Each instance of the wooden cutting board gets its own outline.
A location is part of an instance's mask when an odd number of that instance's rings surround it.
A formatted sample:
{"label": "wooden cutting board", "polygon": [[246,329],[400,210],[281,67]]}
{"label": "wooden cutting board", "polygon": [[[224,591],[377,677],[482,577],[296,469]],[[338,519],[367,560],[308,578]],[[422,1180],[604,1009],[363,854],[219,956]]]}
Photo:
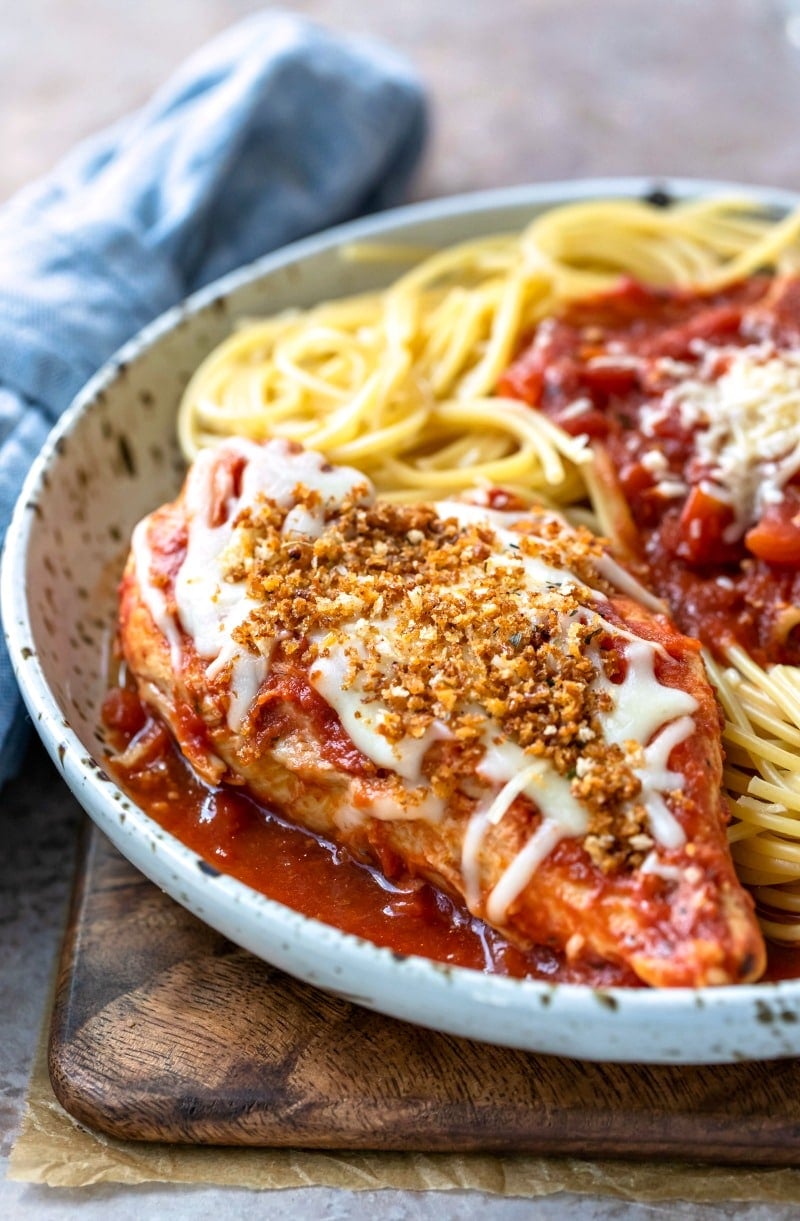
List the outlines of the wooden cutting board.
{"label": "wooden cutting board", "polygon": [[119,1138],[173,1142],[394,1150],[518,1152],[683,1159],[714,1162],[800,1165],[800,1060],[699,1068],[596,1065],[498,1048],[422,1030],[375,1014],[297,982],[241,950],[188,914],[129,865],[94,827],[87,832],[59,974],[50,1045],[50,1072],[58,1100],[78,1120]]}

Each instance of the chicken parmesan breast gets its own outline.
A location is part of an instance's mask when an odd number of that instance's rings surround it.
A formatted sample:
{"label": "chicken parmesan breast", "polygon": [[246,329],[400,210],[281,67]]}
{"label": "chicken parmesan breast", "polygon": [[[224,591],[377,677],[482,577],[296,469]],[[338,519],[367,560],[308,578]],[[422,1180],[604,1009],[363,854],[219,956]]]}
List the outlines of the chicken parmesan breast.
{"label": "chicken parmesan breast", "polygon": [[328,838],[391,878],[424,877],[519,945],[552,946],[570,959],[622,964],[644,984],[659,986],[726,984],[756,979],[764,969],[765,951],[750,899],[737,881],[726,844],[719,714],[698,650],[593,536],[545,510],[511,510],[502,497],[485,496],[486,503],[396,504],[376,498],[365,476],[287,442],[232,439],[199,455],[179,496],[136,527],[121,589],[120,646],[142,699],[167,723],[189,763],[208,784],[236,784],[298,824]]}

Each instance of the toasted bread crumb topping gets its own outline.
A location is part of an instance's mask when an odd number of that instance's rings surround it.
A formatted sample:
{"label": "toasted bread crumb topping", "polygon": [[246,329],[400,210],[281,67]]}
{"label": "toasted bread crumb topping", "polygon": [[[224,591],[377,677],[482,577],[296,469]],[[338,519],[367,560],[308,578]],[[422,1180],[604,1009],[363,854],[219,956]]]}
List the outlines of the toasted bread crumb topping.
{"label": "toasted bread crumb topping", "polygon": [[[619,640],[595,606],[613,591],[596,572],[602,546],[587,530],[571,530],[545,511],[532,511],[510,529],[495,529],[489,521],[465,521],[439,513],[434,505],[398,505],[379,500],[366,504],[358,489],[337,505],[322,508],[318,491],[297,485],[291,511],[264,497],[241,512],[222,568],[227,581],[244,583],[254,609],[233,634],[242,647],[267,655],[278,640],[284,653],[309,669],[338,649],[348,658],[343,686],[357,687],[363,702],[379,701],[383,707],[379,731],[391,745],[422,738],[435,725],[444,726],[444,739],[426,753],[423,770],[435,794],[445,800],[481,780],[481,763],[492,744],[510,738],[532,760],[547,759],[589,813],[584,846],[594,863],[606,871],[639,866],[653,845],[636,769],[643,755],[639,745],[609,743],[603,735],[602,716],[612,705],[607,690],[595,682],[601,672],[613,682],[626,667]],[[289,512],[322,515],[325,523],[315,538],[286,528]]]}

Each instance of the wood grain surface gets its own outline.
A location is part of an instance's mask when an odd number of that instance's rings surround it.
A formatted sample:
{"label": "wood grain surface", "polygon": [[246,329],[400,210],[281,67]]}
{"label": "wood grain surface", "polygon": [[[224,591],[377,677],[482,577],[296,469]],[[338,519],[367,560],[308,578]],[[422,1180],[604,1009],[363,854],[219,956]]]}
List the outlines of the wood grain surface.
{"label": "wood grain surface", "polygon": [[597,1065],[499,1048],[427,1031],[377,1015],[296,981],[241,950],[191,916],[132,868],[96,829],[87,831],[61,963],[50,1043],[50,1075],[60,1103],[78,1120],[119,1138],[192,1143],[395,1150],[541,1152],[596,1156],[659,1157],[726,1163],[800,1164],[800,1062],[787,1061],[702,1068]]}

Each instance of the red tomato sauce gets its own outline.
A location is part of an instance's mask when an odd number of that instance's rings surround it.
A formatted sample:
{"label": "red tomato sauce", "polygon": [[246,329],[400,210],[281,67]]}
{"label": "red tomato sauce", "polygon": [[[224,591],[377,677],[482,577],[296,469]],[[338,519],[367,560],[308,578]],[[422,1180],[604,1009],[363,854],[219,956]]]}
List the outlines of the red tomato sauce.
{"label": "red tomato sauce", "polygon": [[397,955],[415,955],[492,974],[557,982],[587,983],[600,987],[641,985],[626,967],[603,963],[568,964],[562,955],[546,948],[521,949],[472,915],[460,904],[418,879],[390,883],[373,869],[354,861],[345,850],[284,820],[233,786],[209,787],[199,780],[181,757],[167,729],[150,714],[130,690],[113,689],[105,701],[103,716],[110,745],[116,753],[130,747],[128,762],[111,755],[107,767],[128,793],[156,822],[198,854],[209,870],[229,874],[261,893],[304,914],[393,950]]}
{"label": "red tomato sauce", "polygon": [[[110,745],[118,752],[131,745],[140,749],[136,763],[123,764],[113,755],[106,761],[111,772],[128,793],[156,822],[198,854],[208,871],[230,874],[262,894],[308,916],[388,948],[400,956],[413,954],[486,973],[558,983],[582,983],[601,988],[644,986],[626,967],[605,963],[568,964],[562,955],[542,946],[523,950],[473,916],[460,904],[418,879],[398,883],[385,880],[378,871],[354,861],[345,850],[284,820],[235,787],[205,785],[184,762],[170,734],[129,690],[113,689],[105,701],[104,718]],[[763,981],[800,978],[800,950],[768,943],[768,964]]]}
{"label": "red tomato sauce", "polygon": [[[800,280],[756,277],[714,295],[648,288],[630,281],[600,299],[573,305],[562,317],[544,322],[501,379],[497,390],[537,407],[572,435],[587,434],[601,453],[601,478],[614,485],[631,515],[620,526],[632,553],[643,561],[651,586],[667,601],[680,628],[717,651],[736,642],[760,663],[800,664],[800,628],[791,631],[791,609],[800,605],[800,479],[784,487],[782,504],[771,505],[740,540],[726,541],[725,529],[733,520],[730,508],[708,495],[705,473],[697,467],[694,435],[665,397],[683,378],[694,377],[708,348],[734,349],[767,342],[779,350],[800,347]],[[688,494],[667,496],[656,484],[677,480],[688,486]],[[656,474],[647,462],[656,449],[667,463]]]}

